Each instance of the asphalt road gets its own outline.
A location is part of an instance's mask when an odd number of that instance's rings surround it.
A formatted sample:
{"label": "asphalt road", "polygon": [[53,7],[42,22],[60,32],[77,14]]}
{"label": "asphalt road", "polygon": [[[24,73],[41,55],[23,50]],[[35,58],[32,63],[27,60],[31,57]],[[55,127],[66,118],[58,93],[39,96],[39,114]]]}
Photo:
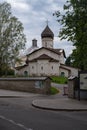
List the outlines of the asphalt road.
{"label": "asphalt road", "polygon": [[42,110],[34,108],[31,105],[31,101],[34,99],[32,98],[0,98],[0,130],[87,130],[87,112],[62,112]]}

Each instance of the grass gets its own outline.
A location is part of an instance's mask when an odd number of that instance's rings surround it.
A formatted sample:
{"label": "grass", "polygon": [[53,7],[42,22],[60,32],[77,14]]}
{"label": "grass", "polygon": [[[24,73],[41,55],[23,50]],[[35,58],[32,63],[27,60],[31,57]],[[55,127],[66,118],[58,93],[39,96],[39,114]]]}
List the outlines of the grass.
{"label": "grass", "polygon": [[57,88],[53,87],[51,87],[50,92],[50,94],[54,95],[55,94],[59,93],[59,90]]}
{"label": "grass", "polygon": [[68,78],[61,76],[52,76],[51,78],[52,82],[54,82],[60,84],[67,84],[68,80]]}

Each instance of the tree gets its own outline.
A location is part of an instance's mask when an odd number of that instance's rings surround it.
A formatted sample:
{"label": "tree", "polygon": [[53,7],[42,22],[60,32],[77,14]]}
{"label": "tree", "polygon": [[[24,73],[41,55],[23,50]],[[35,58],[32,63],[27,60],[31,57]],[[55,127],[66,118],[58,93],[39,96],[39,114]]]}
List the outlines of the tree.
{"label": "tree", "polygon": [[66,59],[65,64],[69,66],[72,66],[72,62],[71,55],[69,55]]}
{"label": "tree", "polygon": [[61,40],[63,39],[67,39],[69,41],[73,42],[73,46],[74,45],[76,49],[74,49],[72,54],[73,60],[72,60],[75,67],[78,67],[84,70],[87,70],[87,0],[68,0],[64,6],[63,7],[63,8],[65,12],[65,14],[62,14],[58,11],[53,14],[57,16],[57,20],[62,26],[62,27],[59,33],[59,38],[60,36]]}
{"label": "tree", "polygon": [[25,36],[23,32],[24,29],[22,24],[16,17],[12,15],[11,11],[11,7],[10,4],[9,4],[6,2],[2,3],[0,3],[0,71],[2,71],[4,67],[4,71],[8,69],[6,68],[9,68],[9,65],[14,65],[14,64],[18,59],[19,51],[22,49],[24,49],[26,40]]}

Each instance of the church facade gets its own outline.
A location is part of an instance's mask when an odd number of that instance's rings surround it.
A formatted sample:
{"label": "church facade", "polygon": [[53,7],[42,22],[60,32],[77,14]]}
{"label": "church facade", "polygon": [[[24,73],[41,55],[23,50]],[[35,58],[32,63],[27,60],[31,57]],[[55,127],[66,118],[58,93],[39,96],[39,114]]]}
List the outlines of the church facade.
{"label": "church facade", "polygon": [[65,66],[64,62],[66,57],[65,55],[65,51],[62,49],[58,49],[53,47],[54,45],[54,34],[51,29],[50,29],[48,25],[47,25],[41,34],[42,46],[41,48],[38,48],[37,44],[37,40],[35,39],[32,40],[32,45],[31,49],[28,49],[26,54],[23,59],[21,64],[20,65],[16,65],[15,70],[16,74],[20,75],[31,76],[53,76],[53,75],[57,76],[62,75],[68,77],[72,75],[73,76],[77,76],[78,74],[78,69],[66,66]]}

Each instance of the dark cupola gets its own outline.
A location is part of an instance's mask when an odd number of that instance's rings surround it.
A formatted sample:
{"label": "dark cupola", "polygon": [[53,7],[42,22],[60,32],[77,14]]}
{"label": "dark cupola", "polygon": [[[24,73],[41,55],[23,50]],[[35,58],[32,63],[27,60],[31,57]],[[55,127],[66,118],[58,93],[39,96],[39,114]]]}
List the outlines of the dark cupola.
{"label": "dark cupola", "polygon": [[53,48],[53,44],[54,34],[51,30],[48,25],[47,25],[41,34],[42,43],[42,47],[51,48]]}
{"label": "dark cupola", "polygon": [[51,30],[48,25],[46,27],[41,34],[41,38],[52,38],[53,39],[54,38],[54,34]]}

